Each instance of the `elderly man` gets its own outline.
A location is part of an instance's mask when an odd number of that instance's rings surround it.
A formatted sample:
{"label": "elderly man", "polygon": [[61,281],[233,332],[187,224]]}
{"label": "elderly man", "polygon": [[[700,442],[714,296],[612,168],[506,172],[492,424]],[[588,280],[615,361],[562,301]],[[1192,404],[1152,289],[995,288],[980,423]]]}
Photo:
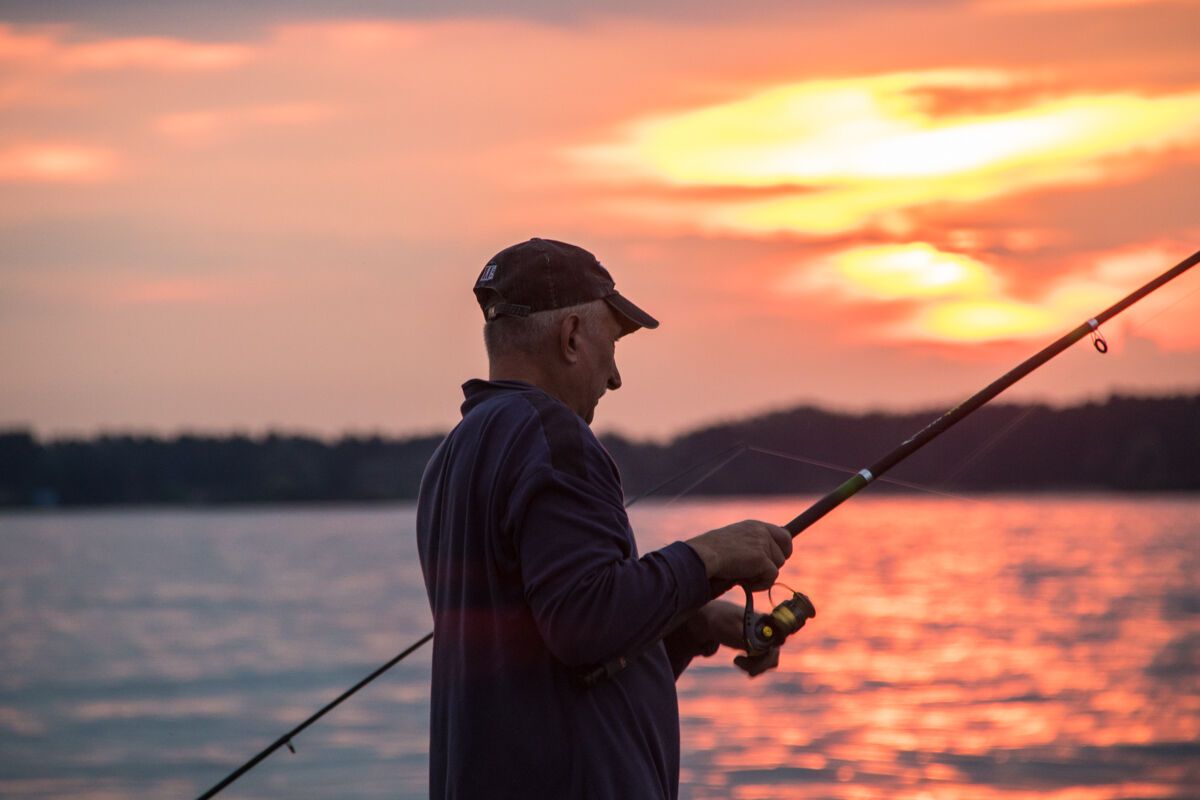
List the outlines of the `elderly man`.
{"label": "elderly man", "polygon": [[[423,477],[417,513],[418,547],[435,624],[431,710],[430,793],[433,798],[675,798],[678,792],[679,730],[674,681],[692,657],[742,643],[740,609],[713,599],[711,587],[741,582],[764,589],[791,552],[791,537],[780,527],[748,520],[639,556],[626,514],[618,468],[588,428],[601,395],[622,385],[614,354],[616,340],[640,328],[657,328],[657,321],[617,292],[611,277],[593,255],[577,246],[534,238],[499,252],[486,265],[473,288],[486,319],[484,334],[491,376],[464,384],[463,419],[436,450]],[[587,687],[578,678],[587,668],[638,652],[625,669],[598,685]],[[691,620],[658,642],[673,618],[691,612]]]}

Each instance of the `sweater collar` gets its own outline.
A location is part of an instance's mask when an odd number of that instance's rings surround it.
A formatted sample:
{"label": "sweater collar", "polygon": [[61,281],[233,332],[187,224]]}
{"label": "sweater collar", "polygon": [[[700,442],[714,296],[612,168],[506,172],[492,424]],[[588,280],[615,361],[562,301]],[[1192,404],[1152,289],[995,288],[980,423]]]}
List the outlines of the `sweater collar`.
{"label": "sweater collar", "polygon": [[461,406],[461,412],[464,417],[473,409],[489,399],[511,392],[526,391],[534,391],[546,394],[543,390],[536,386],[527,382],[512,380],[500,380],[494,381],[479,379],[472,379],[461,385],[465,399]]}

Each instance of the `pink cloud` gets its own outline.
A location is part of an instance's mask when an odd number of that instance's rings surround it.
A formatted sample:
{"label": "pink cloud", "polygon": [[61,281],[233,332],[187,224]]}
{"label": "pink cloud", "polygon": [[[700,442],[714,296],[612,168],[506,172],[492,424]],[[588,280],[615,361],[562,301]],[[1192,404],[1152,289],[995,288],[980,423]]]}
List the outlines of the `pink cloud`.
{"label": "pink cloud", "polygon": [[230,44],[199,44],[176,39],[158,38],[135,38],[66,45],[56,54],[59,65],[68,70],[91,71],[104,71],[126,69],[148,69],[172,71],[222,71],[241,66],[249,60],[252,50],[247,47]]}
{"label": "pink cloud", "polygon": [[281,128],[310,125],[325,120],[335,113],[333,108],[327,105],[312,103],[281,103],[239,108],[228,108],[173,112],[159,116],[153,123],[154,130],[171,140],[190,146],[203,146],[226,142],[229,138],[249,129],[274,127]]}
{"label": "pink cloud", "polygon": [[68,71],[105,71],[127,69],[142,69],[172,71],[222,71],[242,66],[252,58],[253,48],[244,45],[228,43],[202,43],[165,37],[114,38],[89,41],[76,41],[65,38],[69,30],[63,27],[20,28],[0,23],[0,62]]}
{"label": "pink cloud", "polygon": [[90,146],[65,143],[37,143],[33,144],[11,146],[0,151],[0,182],[69,183],[102,181],[113,177],[117,170],[118,161],[116,155],[107,149]]}
{"label": "pink cloud", "polygon": [[1009,13],[1026,13],[1076,11],[1089,11],[1150,5],[1183,4],[1188,0],[975,0],[973,6],[984,12]]}

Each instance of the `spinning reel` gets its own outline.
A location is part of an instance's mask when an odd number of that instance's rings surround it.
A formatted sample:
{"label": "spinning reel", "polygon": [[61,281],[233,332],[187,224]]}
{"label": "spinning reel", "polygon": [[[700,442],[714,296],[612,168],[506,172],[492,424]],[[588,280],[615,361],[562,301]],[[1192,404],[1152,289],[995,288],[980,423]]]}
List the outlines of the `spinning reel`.
{"label": "spinning reel", "polygon": [[748,654],[736,657],[734,663],[753,677],[776,666],[779,658],[779,648],[789,636],[802,628],[808,619],[815,617],[817,611],[807,596],[793,590],[792,596],[778,605],[768,614],[756,614],[753,603],[753,594],[747,586],[743,585],[746,596],[743,631]]}

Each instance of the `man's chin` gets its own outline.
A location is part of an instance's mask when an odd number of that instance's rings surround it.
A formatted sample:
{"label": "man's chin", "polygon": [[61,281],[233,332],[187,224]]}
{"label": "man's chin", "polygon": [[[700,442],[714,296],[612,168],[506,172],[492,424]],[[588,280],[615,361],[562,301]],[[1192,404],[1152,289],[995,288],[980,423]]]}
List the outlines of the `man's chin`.
{"label": "man's chin", "polygon": [[593,420],[599,401],[599,397],[597,399],[586,412],[583,417],[586,423],[591,424]]}

